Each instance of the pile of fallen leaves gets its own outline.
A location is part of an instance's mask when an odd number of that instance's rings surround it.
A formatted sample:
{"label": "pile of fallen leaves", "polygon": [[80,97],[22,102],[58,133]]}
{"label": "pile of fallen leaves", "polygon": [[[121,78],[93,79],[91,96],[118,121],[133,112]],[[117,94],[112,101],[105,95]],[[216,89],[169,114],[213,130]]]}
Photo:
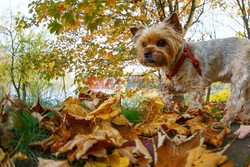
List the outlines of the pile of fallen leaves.
{"label": "pile of fallen leaves", "polygon": [[[78,98],[70,97],[63,102],[60,108],[51,108],[41,105],[38,99],[34,106],[29,106],[19,99],[12,99],[7,96],[0,103],[1,129],[2,136],[6,135],[4,126],[7,126],[9,112],[21,112],[18,110],[26,110],[35,118],[39,121],[39,128],[47,130],[49,137],[43,140],[27,144],[31,147],[39,148],[40,152],[49,153],[57,158],[61,155],[65,155],[63,159],[58,160],[52,159],[45,159],[38,157],[39,162],[38,167],[45,167],[51,166],[56,167],[67,167],[71,164],[77,161],[82,161],[84,166],[89,167],[120,166],[118,167],[134,166],[179,167],[200,167],[207,166],[211,167],[223,164],[232,165],[228,160],[227,156],[222,155],[226,148],[211,150],[206,149],[206,144],[218,147],[222,145],[224,138],[232,131],[228,128],[218,130],[213,128],[213,123],[218,121],[218,115],[224,115],[220,108],[217,104],[213,104],[205,105],[203,110],[191,110],[187,111],[183,101],[179,100],[174,100],[170,108],[165,108],[161,100],[157,98],[149,99],[140,102],[138,106],[143,112],[142,122],[136,125],[131,123],[121,112],[121,98],[116,95],[109,95],[99,92],[88,91],[90,92],[80,94]],[[25,159],[27,156],[16,150],[5,152],[0,148],[0,166],[14,166],[14,159]],[[0,146],[4,143],[3,138],[0,139]]]}

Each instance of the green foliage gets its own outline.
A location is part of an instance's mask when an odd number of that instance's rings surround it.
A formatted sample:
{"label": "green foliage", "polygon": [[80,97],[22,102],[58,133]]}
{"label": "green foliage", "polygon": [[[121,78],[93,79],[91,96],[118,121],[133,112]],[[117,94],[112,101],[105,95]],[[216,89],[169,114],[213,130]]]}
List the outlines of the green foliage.
{"label": "green foliage", "polygon": [[49,28],[51,33],[52,33],[56,32],[54,33],[59,34],[59,31],[62,26],[61,27],[61,23],[60,25],[56,20],[52,22],[48,25],[48,29]]}
{"label": "green foliage", "polygon": [[[47,64],[46,60],[52,53],[49,43],[53,40],[48,39],[45,32],[36,33],[34,28],[25,29],[23,25],[20,25],[20,21],[16,18],[19,16],[12,16],[11,14],[11,18],[6,17],[5,19],[1,20],[0,31],[0,36],[3,40],[0,41],[0,47],[4,54],[5,61],[3,58],[0,62],[0,68],[3,69],[2,74],[4,74],[0,77],[0,81],[3,78],[7,78],[9,82],[4,84],[8,85],[10,81],[14,89],[16,95],[26,101],[27,87],[32,85],[37,79],[39,82],[43,82],[48,81],[49,77],[47,76],[53,76],[52,70],[48,67],[54,64]],[[52,69],[57,73],[56,68]]]}
{"label": "green foliage", "polygon": [[216,107],[215,106],[212,110],[212,114],[215,115],[215,116],[218,121],[222,119],[223,117],[223,115],[221,114],[216,113],[220,110]]}
{"label": "green foliage", "polygon": [[[20,19],[21,23],[33,24],[36,25],[43,24],[47,25],[50,32],[58,35],[57,41],[53,46],[53,57],[48,56],[45,60],[52,65],[47,65],[47,73],[51,73],[50,77],[60,76],[65,71],[75,71],[75,82],[82,84],[86,84],[86,78],[90,76],[102,77],[106,76],[113,77],[130,76],[132,72],[125,73],[124,69],[129,65],[137,64],[136,57],[136,53],[131,40],[132,36],[129,29],[140,24],[151,25],[160,22],[172,12],[178,12],[181,20],[186,20],[184,29],[188,29],[192,24],[192,20],[198,19],[203,5],[201,1],[179,0],[170,4],[159,1],[128,1],[118,0],[92,1],[86,0],[82,1],[74,0],[61,0],[57,1],[53,0],[34,0],[28,5],[33,18],[27,19]],[[146,69],[145,74],[150,73]],[[197,13],[192,12],[197,11]]]}
{"label": "green foliage", "polygon": [[38,120],[34,118],[31,114],[26,111],[17,111],[13,116],[13,128],[14,136],[12,140],[10,140],[10,144],[14,146],[12,147],[18,146],[17,150],[25,154],[29,157],[36,159],[36,157],[41,156],[41,151],[40,153],[38,149],[28,146],[29,143],[40,141],[49,137],[48,133],[43,129],[40,129]]}
{"label": "green foliage", "polygon": [[75,161],[71,163],[70,164],[71,167],[83,167],[85,165],[86,161],[82,160],[77,160],[79,161]]}
{"label": "green foliage", "polygon": [[138,108],[138,105],[141,99],[140,99],[137,97],[133,98],[135,99],[125,99],[122,104],[121,106],[122,112],[123,115],[132,123],[136,124],[142,122],[142,121],[144,114],[141,108]]}
{"label": "green foliage", "polygon": [[218,110],[217,106],[216,108],[215,106],[212,110],[212,114],[216,114],[216,113]]}
{"label": "green foliage", "polygon": [[144,114],[143,111],[139,110],[136,108],[128,108],[122,107],[122,114],[132,123],[137,124],[142,122],[142,118]]}

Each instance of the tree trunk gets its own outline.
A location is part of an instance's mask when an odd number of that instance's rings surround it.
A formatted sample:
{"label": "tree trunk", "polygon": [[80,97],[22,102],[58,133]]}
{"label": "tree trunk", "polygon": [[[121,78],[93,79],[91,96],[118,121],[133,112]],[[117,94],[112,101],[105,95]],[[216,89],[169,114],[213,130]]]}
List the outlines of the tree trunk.
{"label": "tree trunk", "polygon": [[26,83],[23,83],[22,86],[22,100],[25,101],[26,101],[27,94],[26,87]]}
{"label": "tree trunk", "polygon": [[211,89],[210,85],[207,90],[206,102],[208,103],[210,99]]}
{"label": "tree trunk", "polygon": [[21,96],[20,91],[20,86],[16,84],[15,80],[14,71],[14,55],[12,55],[11,64],[11,71],[10,69],[11,81],[13,86],[17,94],[18,98],[22,97]]}

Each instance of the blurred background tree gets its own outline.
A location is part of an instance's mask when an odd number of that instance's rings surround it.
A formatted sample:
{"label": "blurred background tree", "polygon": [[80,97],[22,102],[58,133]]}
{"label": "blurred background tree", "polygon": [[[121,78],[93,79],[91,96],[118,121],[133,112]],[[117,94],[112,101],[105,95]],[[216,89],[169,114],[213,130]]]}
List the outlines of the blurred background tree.
{"label": "blurred background tree", "polygon": [[[166,0],[146,1],[136,0],[126,1],[120,0],[90,1],[65,0],[59,1],[47,0],[45,1],[37,0],[30,3],[30,11],[33,17],[29,20],[28,25],[45,23],[52,33],[58,34],[58,39],[57,48],[61,54],[58,59],[63,59],[67,58],[68,62],[68,71],[74,71],[76,74],[76,82],[82,82],[87,76],[110,77],[126,76],[131,75],[132,70],[123,70],[130,65],[137,64],[136,57],[136,53],[131,40],[130,27],[137,26],[140,24],[151,25],[161,21],[167,17],[173,12],[177,12],[183,23],[184,27],[184,35],[191,26],[198,22],[200,17],[203,13],[205,4],[210,2],[194,0],[181,0],[175,1],[171,0],[165,1]],[[153,69],[147,69],[145,73],[152,73]],[[141,74],[145,77],[147,75]]]}

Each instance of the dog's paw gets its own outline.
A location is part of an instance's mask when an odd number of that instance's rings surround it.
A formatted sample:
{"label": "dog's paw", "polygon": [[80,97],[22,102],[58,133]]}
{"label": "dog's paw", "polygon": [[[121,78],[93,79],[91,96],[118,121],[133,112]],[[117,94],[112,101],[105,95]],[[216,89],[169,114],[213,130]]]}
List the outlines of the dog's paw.
{"label": "dog's paw", "polygon": [[222,129],[226,127],[227,127],[227,125],[221,122],[215,122],[214,124],[213,122],[213,126],[212,124],[213,128],[218,129]]}

